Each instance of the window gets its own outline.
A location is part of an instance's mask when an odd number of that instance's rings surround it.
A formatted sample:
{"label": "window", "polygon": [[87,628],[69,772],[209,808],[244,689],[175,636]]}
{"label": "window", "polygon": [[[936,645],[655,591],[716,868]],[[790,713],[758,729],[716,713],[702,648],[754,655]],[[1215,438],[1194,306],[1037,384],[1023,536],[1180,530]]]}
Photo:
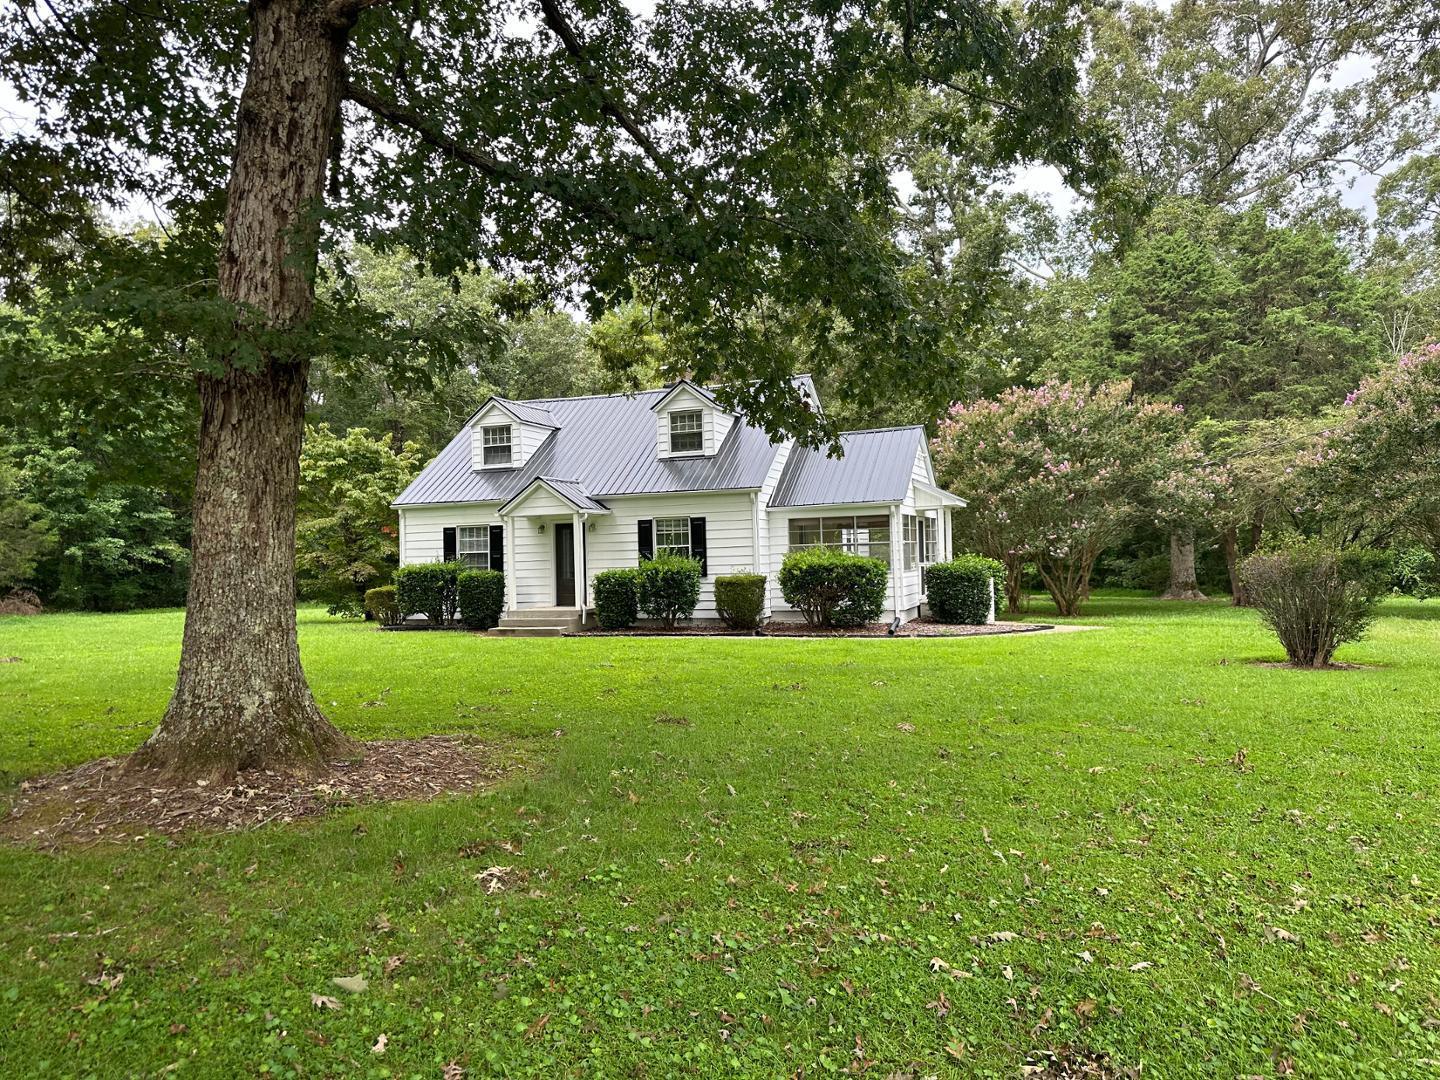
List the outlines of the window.
{"label": "window", "polygon": [[703,419],[701,410],[672,411],[669,415],[670,449],[671,453],[682,453],[703,452]]}
{"label": "window", "polygon": [[689,517],[654,518],[654,541],[656,553],[692,557],[691,540],[691,523]]}
{"label": "window", "polygon": [[460,561],[472,567],[484,569],[490,566],[489,526],[480,527],[459,527],[457,537],[457,556]]}
{"label": "window", "polygon": [[818,546],[829,546],[855,554],[876,558],[890,564],[890,534],[888,515],[863,515],[856,516],[813,518],[792,518],[789,522],[789,550],[795,550]]}
{"label": "window", "polygon": [[902,518],[903,560],[904,570],[914,570],[919,563],[919,521],[915,515],[904,514]]}
{"label": "window", "polygon": [[512,430],[510,425],[499,425],[497,426],[487,426],[482,429],[483,465],[488,466],[508,465],[512,463]]}
{"label": "window", "polygon": [[921,520],[922,528],[922,538],[921,561],[922,565],[930,565],[937,561],[939,553],[939,541],[938,534],[939,522],[936,517],[927,516]]}

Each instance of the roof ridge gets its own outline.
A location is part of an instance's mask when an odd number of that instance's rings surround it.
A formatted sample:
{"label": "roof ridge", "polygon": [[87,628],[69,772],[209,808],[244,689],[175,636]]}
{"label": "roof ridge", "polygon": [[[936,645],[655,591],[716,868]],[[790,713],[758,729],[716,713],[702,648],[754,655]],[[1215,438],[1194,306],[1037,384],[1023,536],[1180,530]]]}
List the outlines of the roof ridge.
{"label": "roof ridge", "polygon": [[[510,398],[498,394],[492,395],[503,400],[523,404],[546,403],[618,398],[634,398],[645,394],[669,392],[676,385],[672,383],[664,386],[624,392],[581,394],[569,396],[533,398],[526,399]],[[805,372],[792,375],[791,380],[809,379],[813,384],[814,378],[812,374]],[[704,389],[713,389],[700,383],[694,383]]]}
{"label": "roof ridge", "polygon": [[884,426],[846,430],[839,433],[842,437],[845,435],[875,433],[910,430],[924,430],[925,424],[909,424],[903,425]]}

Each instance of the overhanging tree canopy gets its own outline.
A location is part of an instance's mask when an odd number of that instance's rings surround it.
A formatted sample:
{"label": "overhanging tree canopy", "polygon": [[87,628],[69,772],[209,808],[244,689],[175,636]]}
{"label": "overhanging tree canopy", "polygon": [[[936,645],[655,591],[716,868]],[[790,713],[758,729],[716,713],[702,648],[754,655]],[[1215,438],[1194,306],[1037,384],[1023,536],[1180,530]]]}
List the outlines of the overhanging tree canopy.
{"label": "overhanging tree canopy", "polygon": [[[295,644],[293,557],[297,467],[309,357],[318,353],[377,352],[398,366],[429,363],[443,342],[423,342],[355,304],[342,280],[316,294],[323,250],[343,237],[410,251],[438,275],[483,263],[580,297],[593,313],[639,294],[681,328],[689,366],[767,427],[818,440],[831,435],[826,418],[797,406],[787,354],[772,354],[748,313],[763,303],[788,313],[814,367],[859,351],[874,359],[848,392],[871,399],[898,386],[918,387],[943,335],[912,294],[894,232],[891,145],[912,94],[946,99],[953,151],[999,162],[1036,156],[1079,176],[1085,151],[1073,102],[1075,30],[1069,5],[960,2],[785,0],[764,5],[677,1],[641,18],[617,0],[389,3],[384,0],[254,0],[249,4],[56,0],[12,5],[0,14],[0,64],[42,117],[0,150],[6,229],[24,241],[6,266],[9,295],[20,302],[46,287],[77,311],[132,331],[135,353],[53,375],[61,390],[103,381],[114,399],[162,371],[195,379],[201,411],[191,587],[179,681],[165,719],[135,761],[176,771],[225,773],[260,764],[314,761],[348,746],[312,703]],[[164,205],[174,222],[168,237],[143,249],[98,227],[87,207],[145,199]],[[14,384],[27,356],[11,350],[2,384]]]}

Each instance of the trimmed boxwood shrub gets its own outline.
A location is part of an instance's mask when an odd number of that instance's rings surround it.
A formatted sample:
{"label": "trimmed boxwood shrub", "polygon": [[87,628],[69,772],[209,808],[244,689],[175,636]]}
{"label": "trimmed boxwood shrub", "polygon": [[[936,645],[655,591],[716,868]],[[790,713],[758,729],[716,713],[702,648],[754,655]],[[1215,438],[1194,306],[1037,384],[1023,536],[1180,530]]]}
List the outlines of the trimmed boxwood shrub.
{"label": "trimmed boxwood shrub", "polygon": [[1316,539],[1283,538],[1278,545],[1249,556],[1239,567],[1239,577],[1254,607],[1277,635],[1292,665],[1317,668],[1329,665],[1339,645],[1360,639],[1373,621],[1377,608],[1389,585],[1390,560],[1386,553],[1367,548],[1352,548],[1336,551]]}
{"label": "trimmed boxwood shrub", "polygon": [[398,605],[402,618],[422,613],[436,626],[446,626],[454,621],[458,605],[457,581],[459,574],[468,568],[463,564],[458,562],[416,564],[400,567],[394,574]]}
{"label": "trimmed boxwood shrub", "polygon": [[698,604],[701,579],[701,563],[695,559],[672,555],[661,555],[642,562],[638,569],[638,601],[640,610],[649,617],[661,620],[666,629],[672,629],[678,620],[689,618]]}
{"label": "trimmed boxwood shrub", "polygon": [[832,548],[816,547],[790,552],[784,559],[779,576],[781,591],[787,603],[799,610],[810,625],[825,627],[859,626],[876,621],[884,608],[889,570],[882,560],[846,553]]}
{"label": "trimmed boxwood shrub", "polygon": [[931,617],[942,623],[976,625],[985,624],[990,613],[995,588],[1004,582],[1005,568],[999,561],[977,555],[959,555],[949,561],[929,565],[925,570],[926,595]]}
{"label": "trimmed boxwood shrub", "polygon": [[619,568],[602,571],[596,574],[593,581],[593,595],[596,618],[600,628],[608,630],[620,630],[632,626],[638,618],[638,568]]}
{"label": "trimmed boxwood shrub", "polygon": [[369,589],[364,595],[364,604],[366,612],[383,625],[394,625],[402,619],[396,596],[396,586],[390,585]]}
{"label": "trimmed boxwood shrub", "polygon": [[764,610],[766,575],[753,573],[743,573],[716,577],[714,585],[716,607],[719,615],[729,628],[736,630],[754,630],[759,626]]}
{"label": "trimmed boxwood shrub", "polygon": [[505,581],[503,572],[489,569],[468,569],[459,573],[457,579],[457,596],[461,621],[466,628],[472,630],[487,630],[498,625],[505,601]]}

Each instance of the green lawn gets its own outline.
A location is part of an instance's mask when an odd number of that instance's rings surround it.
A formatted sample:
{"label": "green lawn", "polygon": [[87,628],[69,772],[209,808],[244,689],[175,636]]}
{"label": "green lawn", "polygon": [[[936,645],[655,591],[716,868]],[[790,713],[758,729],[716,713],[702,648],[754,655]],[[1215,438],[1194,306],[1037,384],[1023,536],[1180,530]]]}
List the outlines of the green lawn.
{"label": "green lawn", "polygon": [[[0,848],[0,1076],[256,1075],[437,1077],[453,1061],[471,1076],[819,1075],[868,1067],[868,1075],[1014,1076],[1035,1049],[1102,1055],[1155,1077],[1260,1075],[1421,1077],[1440,1070],[1440,739],[1440,604],[1393,603],[1367,642],[1340,653],[1366,671],[1294,672],[1251,665],[1281,654],[1249,612],[1102,596],[1081,619],[1101,631],[964,640],[494,640],[466,635],[390,634],[304,612],[301,646],[316,695],[337,723],[363,738],[468,731],[515,743],[536,763],[526,775],[482,797],[345,811],[302,825],[51,855]],[[137,745],[164,707],[179,646],[180,614],[0,619],[0,701],[0,765],[6,781]],[[476,874],[508,865],[507,889],[490,895]],[[348,996],[329,980],[359,972],[370,988]],[[339,1012],[313,1008],[312,993],[343,998]]]}

